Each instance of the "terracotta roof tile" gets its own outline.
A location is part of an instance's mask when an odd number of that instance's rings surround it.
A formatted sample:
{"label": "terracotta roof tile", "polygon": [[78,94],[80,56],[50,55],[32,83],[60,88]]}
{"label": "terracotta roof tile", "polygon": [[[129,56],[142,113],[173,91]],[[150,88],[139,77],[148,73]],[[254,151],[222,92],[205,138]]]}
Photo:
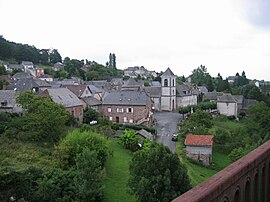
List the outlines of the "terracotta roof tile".
{"label": "terracotta roof tile", "polygon": [[213,135],[196,135],[188,134],[186,137],[185,141],[185,145],[204,146],[212,146],[213,140]]}

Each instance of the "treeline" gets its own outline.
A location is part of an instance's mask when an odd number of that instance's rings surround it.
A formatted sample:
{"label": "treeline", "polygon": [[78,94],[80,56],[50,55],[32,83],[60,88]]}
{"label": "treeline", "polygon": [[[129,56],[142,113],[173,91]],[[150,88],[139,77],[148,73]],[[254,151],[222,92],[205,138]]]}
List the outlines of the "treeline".
{"label": "treeline", "polygon": [[7,40],[2,36],[0,34],[0,59],[3,60],[9,61],[12,63],[19,63],[22,61],[31,61],[36,64],[50,65],[55,63],[58,62],[62,62],[62,58],[58,50],[54,49],[39,49],[34,46],[31,46],[27,44],[23,44],[19,43],[11,42]]}

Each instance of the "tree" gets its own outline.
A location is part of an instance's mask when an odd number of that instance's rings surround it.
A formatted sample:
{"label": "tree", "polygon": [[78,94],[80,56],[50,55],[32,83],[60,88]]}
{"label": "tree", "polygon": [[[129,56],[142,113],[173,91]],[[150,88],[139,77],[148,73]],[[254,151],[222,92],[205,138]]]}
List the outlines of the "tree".
{"label": "tree", "polygon": [[49,51],[49,59],[51,64],[54,64],[58,62],[62,62],[62,58],[60,54],[57,49],[53,49]]}
{"label": "tree", "polygon": [[90,124],[88,123],[94,120],[98,120],[100,115],[99,114],[97,111],[91,108],[88,108],[84,110],[83,117],[83,123]]}
{"label": "tree", "polygon": [[213,123],[212,122],[212,115],[199,109],[196,109],[195,113],[191,114],[190,118],[188,120],[180,122],[181,131],[182,129],[183,134],[191,133],[196,134],[208,134],[208,130],[212,127]]}
{"label": "tree", "polygon": [[185,192],[191,188],[190,182],[187,173],[186,169],[182,166],[179,159],[177,155],[172,153],[169,148],[157,143],[153,143],[148,149],[143,149],[139,151],[135,152],[129,166],[130,175],[128,183],[132,193],[136,195],[138,201],[146,201],[150,202],[161,201],[170,201]]}
{"label": "tree", "polygon": [[78,192],[80,201],[86,201],[84,202],[93,201],[102,201],[103,195],[103,186],[104,170],[102,166],[100,161],[98,161],[98,156],[97,152],[88,148],[84,148],[81,154],[78,154],[77,158],[76,159],[76,163],[78,175],[76,180],[77,184]]}
{"label": "tree", "polygon": [[81,132],[78,130],[74,130],[65,137],[64,139],[60,141],[59,146],[56,147],[56,151],[55,155],[60,159],[61,165],[63,167],[68,167],[75,166],[76,164],[76,157],[81,154],[82,154],[85,148],[87,148],[97,153],[97,160],[101,163],[99,164],[103,167],[108,156],[109,152],[109,150],[105,138],[101,136],[101,135],[91,131],[87,131]]}
{"label": "tree", "polygon": [[123,144],[125,148],[130,150],[132,151],[136,151],[138,148],[139,139],[138,136],[137,136],[135,131],[131,130],[125,130],[125,132],[121,135],[119,139],[122,144]]}
{"label": "tree", "polygon": [[57,141],[61,138],[66,129],[66,125],[65,125],[69,118],[68,113],[62,105],[55,103],[48,97],[40,97],[29,91],[22,93],[18,96],[17,101],[27,113],[23,117],[19,117],[24,121],[23,130],[20,138],[26,138],[34,140]]}

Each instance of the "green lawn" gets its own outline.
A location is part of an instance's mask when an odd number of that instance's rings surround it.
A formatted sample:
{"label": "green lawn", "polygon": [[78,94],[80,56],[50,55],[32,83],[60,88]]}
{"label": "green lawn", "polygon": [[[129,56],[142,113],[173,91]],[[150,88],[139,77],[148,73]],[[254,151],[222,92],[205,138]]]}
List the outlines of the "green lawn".
{"label": "green lawn", "polygon": [[194,163],[187,159],[184,150],[185,146],[184,145],[184,137],[180,137],[179,140],[176,145],[177,150],[177,154],[179,155],[181,162],[187,168],[188,172],[192,185],[193,186],[195,186],[201,183],[221,170],[226,167],[230,164],[230,160],[228,158],[227,154],[225,154],[219,151],[214,147],[213,152],[213,166],[211,167],[205,167],[201,165]]}
{"label": "green lawn", "polygon": [[211,129],[220,128],[226,129],[232,131],[240,128],[244,128],[246,123],[245,122],[244,120],[240,121],[229,120],[225,119],[215,119],[214,121],[213,119],[214,127]]}
{"label": "green lawn", "polygon": [[129,163],[132,157],[132,152],[129,151],[123,148],[124,147],[115,140],[109,140],[108,144],[110,149],[113,151],[113,155],[109,157],[106,163],[106,176],[104,184],[105,188],[104,193],[105,191],[105,201],[116,202],[123,201],[128,202],[132,202],[136,201],[134,196],[127,193],[127,182],[129,175],[128,166],[129,168]]}

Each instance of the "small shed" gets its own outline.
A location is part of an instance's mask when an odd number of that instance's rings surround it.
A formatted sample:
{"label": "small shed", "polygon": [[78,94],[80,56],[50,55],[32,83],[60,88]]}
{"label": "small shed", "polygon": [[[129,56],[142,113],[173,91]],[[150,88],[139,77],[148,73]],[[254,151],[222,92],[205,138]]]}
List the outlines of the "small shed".
{"label": "small shed", "polygon": [[153,141],[154,140],[154,136],[150,133],[143,129],[139,130],[141,131],[137,131],[136,135],[137,134],[141,136],[145,139],[150,139],[148,140]]}
{"label": "small shed", "polygon": [[191,158],[200,162],[204,165],[209,166],[212,160],[212,154],[213,136],[211,135],[198,135],[188,134],[186,137],[185,141],[186,149],[186,155]]}

